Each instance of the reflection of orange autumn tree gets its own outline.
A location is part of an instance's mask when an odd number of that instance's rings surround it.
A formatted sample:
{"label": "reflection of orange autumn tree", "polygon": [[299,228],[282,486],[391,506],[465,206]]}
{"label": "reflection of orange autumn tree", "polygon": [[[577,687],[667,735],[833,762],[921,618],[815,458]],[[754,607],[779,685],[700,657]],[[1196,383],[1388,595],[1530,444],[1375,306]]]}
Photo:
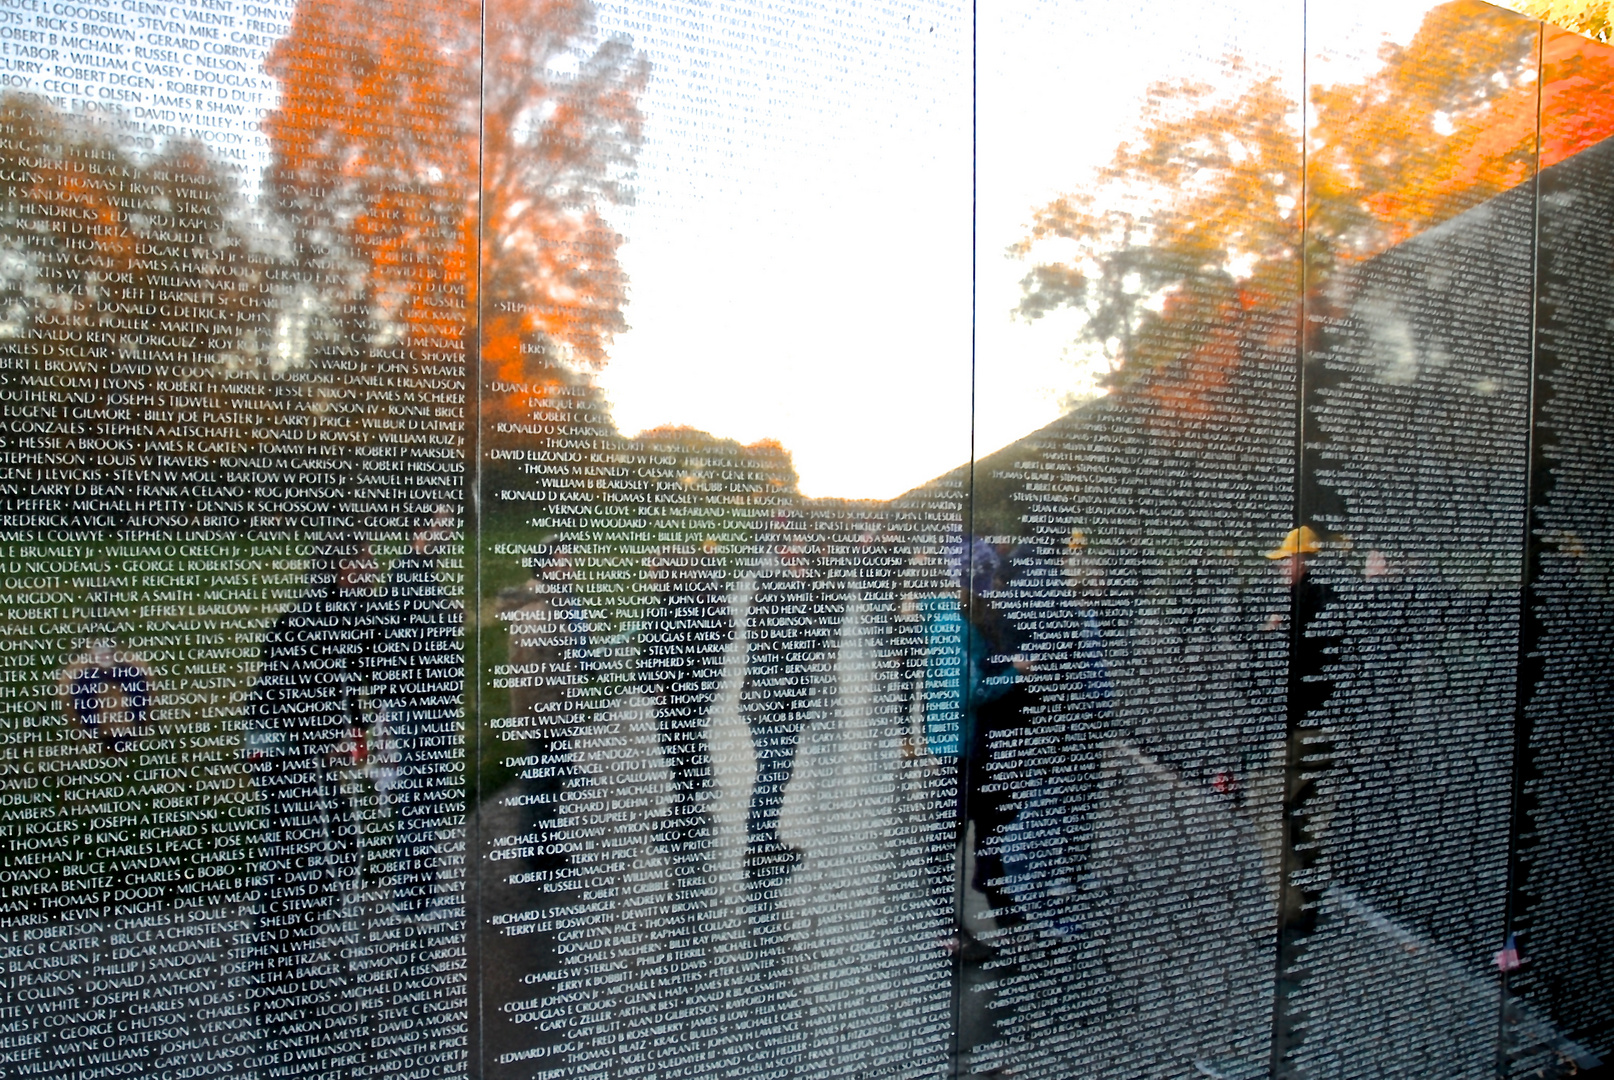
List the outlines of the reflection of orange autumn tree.
{"label": "reflection of orange autumn tree", "polygon": [[[482,356],[491,374],[508,384],[531,384],[556,358],[586,370],[602,366],[611,337],[625,327],[621,312],[627,300],[626,282],[615,257],[620,240],[600,215],[600,205],[628,201],[622,179],[631,168],[642,133],[638,103],[649,69],[624,40],[608,40],[591,51],[592,7],[581,0],[493,0],[488,5],[487,72],[483,112]],[[535,350],[559,351],[559,357],[532,356]]]}
{"label": "reflection of orange autumn tree", "polygon": [[[1614,134],[1614,48],[1548,25],[1541,44],[1540,141],[1540,167],[1550,167]],[[1497,105],[1470,153],[1475,161],[1484,161],[1508,147],[1529,147],[1536,137],[1537,105],[1534,94],[1520,93]]]}
{"label": "reflection of orange autumn tree", "polygon": [[1082,336],[1107,355],[1112,385],[1199,355],[1193,379],[1217,381],[1215,360],[1236,355],[1230,340],[1293,338],[1299,284],[1303,196],[1307,288],[1525,180],[1536,166],[1537,59],[1545,75],[1541,165],[1548,165],[1614,132],[1607,49],[1573,36],[1550,31],[1538,59],[1538,24],[1474,0],[1455,0],[1432,10],[1410,44],[1383,48],[1381,69],[1360,83],[1312,88],[1303,188],[1300,110],[1279,76],[1262,77],[1237,60],[1229,63],[1227,91],[1186,80],[1153,87],[1142,126],[1084,194],[1062,197],[1036,210],[1029,235],[1010,252],[1032,263],[1018,313],[1032,319],[1064,307],[1085,315]]}
{"label": "reflection of orange autumn tree", "polygon": [[[1293,293],[1297,281],[1299,146],[1280,78],[1257,78],[1239,97],[1230,99],[1208,84],[1180,81],[1153,86],[1146,106],[1152,121],[1135,140],[1124,145],[1087,191],[1061,197],[1036,211],[1030,236],[1010,250],[1033,263],[1018,312],[1032,320],[1059,308],[1076,307],[1085,315],[1084,336],[1103,350],[1114,378],[1160,364],[1181,353],[1183,332],[1223,323],[1234,310]],[[1249,69],[1234,60],[1230,74],[1248,84]]]}
{"label": "reflection of orange autumn tree", "polygon": [[478,329],[485,374],[513,384],[532,380],[559,360],[585,370],[602,365],[611,336],[621,328],[626,289],[615,255],[620,240],[601,219],[602,205],[625,201],[622,181],[640,142],[639,97],[647,67],[624,41],[595,41],[592,6],[585,0],[443,0],[425,4],[396,0],[305,0],[266,66],[283,84],[280,107],[265,123],[274,153],[268,179],[277,207],[295,227],[298,258],[338,339],[381,351],[403,347],[413,362],[457,361]]}

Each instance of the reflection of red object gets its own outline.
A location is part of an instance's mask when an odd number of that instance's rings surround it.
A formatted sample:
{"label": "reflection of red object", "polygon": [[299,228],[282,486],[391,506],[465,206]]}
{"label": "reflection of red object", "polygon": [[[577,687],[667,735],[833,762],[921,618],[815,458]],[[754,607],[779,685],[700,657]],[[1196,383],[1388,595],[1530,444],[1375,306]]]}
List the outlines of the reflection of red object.
{"label": "reflection of red object", "polygon": [[1223,771],[1216,774],[1212,781],[1212,788],[1221,795],[1233,795],[1237,793],[1240,785],[1237,779],[1231,773]]}
{"label": "reflection of red object", "polygon": [[1488,107],[1481,126],[1475,129],[1468,150],[1456,160],[1452,182],[1463,185],[1486,174],[1497,191],[1526,181],[1535,168],[1549,168],[1614,134],[1614,96],[1606,92],[1610,78],[1614,76],[1614,48],[1575,33],[1545,24],[1540,55],[1541,79],[1517,83],[1511,91],[1499,95]]}
{"label": "reflection of red object", "polygon": [[1501,972],[1506,973],[1519,969],[1522,963],[1518,953],[1515,934],[1509,933],[1504,946],[1495,956],[1495,963]]}
{"label": "reflection of red object", "polygon": [[349,753],[353,765],[362,766],[367,762],[368,749],[365,731],[359,727],[354,727],[350,730]]}

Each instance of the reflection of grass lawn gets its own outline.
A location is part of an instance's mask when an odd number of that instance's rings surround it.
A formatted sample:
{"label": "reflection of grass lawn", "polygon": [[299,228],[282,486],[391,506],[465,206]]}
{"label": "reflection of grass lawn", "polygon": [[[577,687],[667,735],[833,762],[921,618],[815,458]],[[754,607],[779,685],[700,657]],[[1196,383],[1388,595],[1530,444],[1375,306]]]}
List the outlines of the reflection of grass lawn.
{"label": "reflection of grass lawn", "polygon": [[488,672],[508,659],[506,625],[496,619],[495,601],[499,590],[521,584],[530,576],[521,551],[534,540],[521,519],[504,515],[488,515],[481,524],[478,573],[480,588],[477,609],[469,619],[476,635],[475,648],[467,652],[468,753],[476,763],[476,780],[472,798],[488,797],[514,778],[514,771],[502,764],[510,749],[493,729],[492,719],[506,715],[509,709],[509,691],[479,677],[479,671]]}

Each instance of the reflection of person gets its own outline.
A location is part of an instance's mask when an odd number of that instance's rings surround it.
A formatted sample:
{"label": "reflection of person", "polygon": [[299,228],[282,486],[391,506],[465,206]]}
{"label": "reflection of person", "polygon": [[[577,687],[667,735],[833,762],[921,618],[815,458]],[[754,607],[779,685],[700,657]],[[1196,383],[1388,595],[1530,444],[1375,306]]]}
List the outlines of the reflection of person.
{"label": "reflection of person", "polygon": [[723,581],[715,557],[682,552],[665,552],[652,557],[649,568],[656,591],[656,605],[649,616],[641,640],[640,669],[645,686],[655,698],[658,739],[671,774],[675,796],[663,829],[665,839],[678,839],[697,827],[712,786],[712,770],[705,732],[708,711],[716,695],[726,645],[733,632]]}
{"label": "reflection of person", "polygon": [[1111,710],[1112,694],[1096,607],[1103,585],[1088,554],[1085,533],[1075,531],[1060,559],[1029,557],[1001,602],[1022,641],[1023,677],[1026,687],[1024,745],[1017,747],[1020,779],[1011,786],[1020,809],[1004,843],[1003,859],[1018,906],[1066,935],[1076,929],[1070,905],[1090,853],[1092,812],[1098,777],[1098,741]]}
{"label": "reflection of person", "polygon": [[351,533],[317,546],[309,565],[305,595],[277,620],[264,640],[258,678],[247,700],[248,761],[266,810],[265,884],[258,924],[260,1013],[269,1026],[285,1025],[303,1006],[315,1006],[306,991],[325,958],[316,950],[322,922],[340,906],[343,885],[357,869],[357,838],[353,815],[335,774],[344,748],[361,722],[358,695],[368,676],[372,639],[371,595],[376,567],[367,542]]}
{"label": "reflection of person", "polygon": [[376,607],[377,639],[375,665],[378,694],[398,752],[398,774],[391,790],[396,842],[394,890],[401,909],[418,914],[430,909],[438,868],[435,850],[438,835],[452,820],[457,796],[454,783],[464,674],[463,610],[444,590],[438,579],[438,549],[448,534],[450,508],[445,506],[413,526],[410,548],[394,561]]}
{"label": "reflection of person", "polygon": [[[1295,600],[1308,603],[1305,612],[1296,607],[1295,614],[1301,625],[1309,623],[1309,617],[1318,613],[1321,609],[1315,602],[1319,591],[1308,574],[1312,559],[1323,550],[1322,536],[1308,526],[1302,526],[1287,533],[1278,547],[1265,553],[1265,557],[1273,563],[1283,581],[1290,589]],[[1278,630],[1287,624],[1283,613],[1275,613],[1268,617],[1264,630]]]}
{"label": "reflection of person", "polygon": [[[1309,849],[1327,812],[1316,804],[1311,775],[1326,765],[1327,753],[1323,730],[1315,725],[1315,715],[1330,692],[1330,681],[1317,678],[1325,673],[1339,638],[1316,633],[1313,628],[1335,597],[1334,588],[1313,573],[1313,562],[1325,549],[1325,536],[1307,524],[1289,531],[1278,547],[1265,553],[1289,588],[1289,620],[1276,615],[1268,620],[1265,630],[1288,630],[1291,652],[1283,774],[1283,828],[1291,834],[1287,843],[1281,833],[1269,833],[1264,842],[1269,859],[1276,860],[1280,869],[1279,920],[1284,949],[1310,930],[1316,910],[1306,902],[1305,887],[1294,882],[1291,875],[1307,866]],[[1331,535],[1326,541],[1337,545],[1345,538]]]}
{"label": "reflection of person", "polygon": [[[916,696],[920,706],[920,730],[923,748],[934,757],[956,761],[969,734],[965,729],[965,611],[956,588],[937,588],[948,583],[942,578],[936,581],[914,581],[914,591],[903,598],[917,646],[904,661],[905,711]],[[922,572],[932,560],[922,552],[912,564]]]}
{"label": "reflection of person", "polygon": [[1010,894],[1004,887],[1002,835],[1016,815],[1012,786],[1005,778],[1017,767],[1015,744],[1033,700],[1024,677],[1030,666],[1022,650],[1021,632],[1002,609],[998,590],[1008,582],[1000,556],[984,541],[977,539],[972,542],[970,589],[965,597],[969,625],[964,790],[966,820],[975,824],[973,885],[988,899],[1000,928],[1021,921]]}
{"label": "reflection of person", "polygon": [[813,677],[826,667],[828,643],[838,629],[839,618],[831,614],[812,556],[801,544],[783,538],[776,548],[776,559],[761,569],[747,619],[747,670],[740,703],[750,731],[756,759],[756,775],[747,819],[747,871],[754,878],[773,873],[789,873],[801,860],[800,850],[780,844],[778,826],[785,788],[789,783],[802,730],[815,711]]}

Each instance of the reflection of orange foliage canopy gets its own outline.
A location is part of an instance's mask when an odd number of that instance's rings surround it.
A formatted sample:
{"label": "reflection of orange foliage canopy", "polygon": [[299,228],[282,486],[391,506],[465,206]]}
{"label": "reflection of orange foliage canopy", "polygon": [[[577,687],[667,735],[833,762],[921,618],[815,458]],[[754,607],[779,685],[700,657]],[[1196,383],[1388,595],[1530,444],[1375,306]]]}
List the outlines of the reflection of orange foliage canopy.
{"label": "reflection of orange foliage canopy", "polygon": [[288,36],[277,45],[265,66],[282,84],[281,106],[265,122],[274,155],[268,178],[276,203],[297,228],[299,263],[318,274],[326,298],[337,292],[348,313],[375,321],[377,335],[428,352],[464,350],[471,326],[480,326],[480,354],[495,377],[518,383],[529,368],[522,354],[558,357],[583,368],[599,367],[612,335],[621,329],[626,287],[615,257],[620,238],[601,219],[600,204],[625,201],[620,176],[630,168],[641,136],[637,101],[648,71],[624,41],[594,42],[593,10],[586,0],[302,0]]}
{"label": "reflection of orange foliage canopy", "polygon": [[1381,49],[1384,67],[1361,83],[1312,88],[1315,119],[1308,134],[1308,231],[1312,273],[1325,274],[1337,265],[1370,258],[1528,178],[1534,168],[1533,124],[1530,142],[1488,140],[1494,118],[1518,100],[1536,101],[1537,23],[1476,0],[1455,0],[1431,10],[1411,43]]}
{"label": "reflection of orange foliage canopy", "polygon": [[290,32],[270,54],[265,68],[282,82],[281,106],[264,123],[274,154],[267,180],[276,201],[297,228],[298,260],[319,272],[323,295],[346,289],[363,314],[372,314],[403,330],[411,347],[463,348],[469,262],[463,236],[475,213],[475,4],[376,4],[366,0],[314,0],[299,5]]}
{"label": "reflection of orange foliage canopy", "polygon": [[[1540,41],[1540,94],[1533,78],[1494,100],[1484,114],[1473,120],[1464,152],[1453,155],[1451,187],[1461,191],[1466,185],[1487,196],[1529,179],[1533,165],[1548,168],[1614,134],[1614,48],[1547,25]],[[1536,160],[1539,121],[1539,156]]]}
{"label": "reflection of orange foliage canopy", "polygon": [[[1336,271],[1365,260],[1530,178],[1534,173],[1614,134],[1614,49],[1473,0],[1454,0],[1431,10],[1411,43],[1383,48],[1383,68],[1357,84],[1310,88],[1311,110],[1303,143],[1299,107],[1280,76],[1261,77],[1235,57],[1220,88],[1180,80],[1152,88],[1142,126],[1087,193],[1062,197],[1036,211],[1030,235],[1011,251],[1034,262],[1019,310],[1027,318],[1074,306],[1088,316],[1084,336],[1111,357],[1113,383],[1125,385],[1152,371],[1148,393],[1180,420],[1212,408],[1241,353],[1250,348],[1294,351],[1304,245],[1305,288],[1316,296]],[[1060,259],[1035,265],[1043,241],[1064,241]]]}
{"label": "reflection of orange foliage canopy", "polygon": [[1316,89],[1309,179],[1313,227],[1338,223],[1345,214],[1365,212],[1372,223],[1336,256],[1357,259],[1370,257],[1517,184],[1614,133],[1614,50],[1579,36],[1504,12],[1476,0],[1457,0],[1434,9],[1407,47],[1385,49],[1386,67],[1362,84]]}
{"label": "reflection of orange foliage canopy", "polygon": [[1614,48],[1553,27],[1548,26],[1543,46],[1542,130],[1541,165],[1547,168],[1614,134]]}

